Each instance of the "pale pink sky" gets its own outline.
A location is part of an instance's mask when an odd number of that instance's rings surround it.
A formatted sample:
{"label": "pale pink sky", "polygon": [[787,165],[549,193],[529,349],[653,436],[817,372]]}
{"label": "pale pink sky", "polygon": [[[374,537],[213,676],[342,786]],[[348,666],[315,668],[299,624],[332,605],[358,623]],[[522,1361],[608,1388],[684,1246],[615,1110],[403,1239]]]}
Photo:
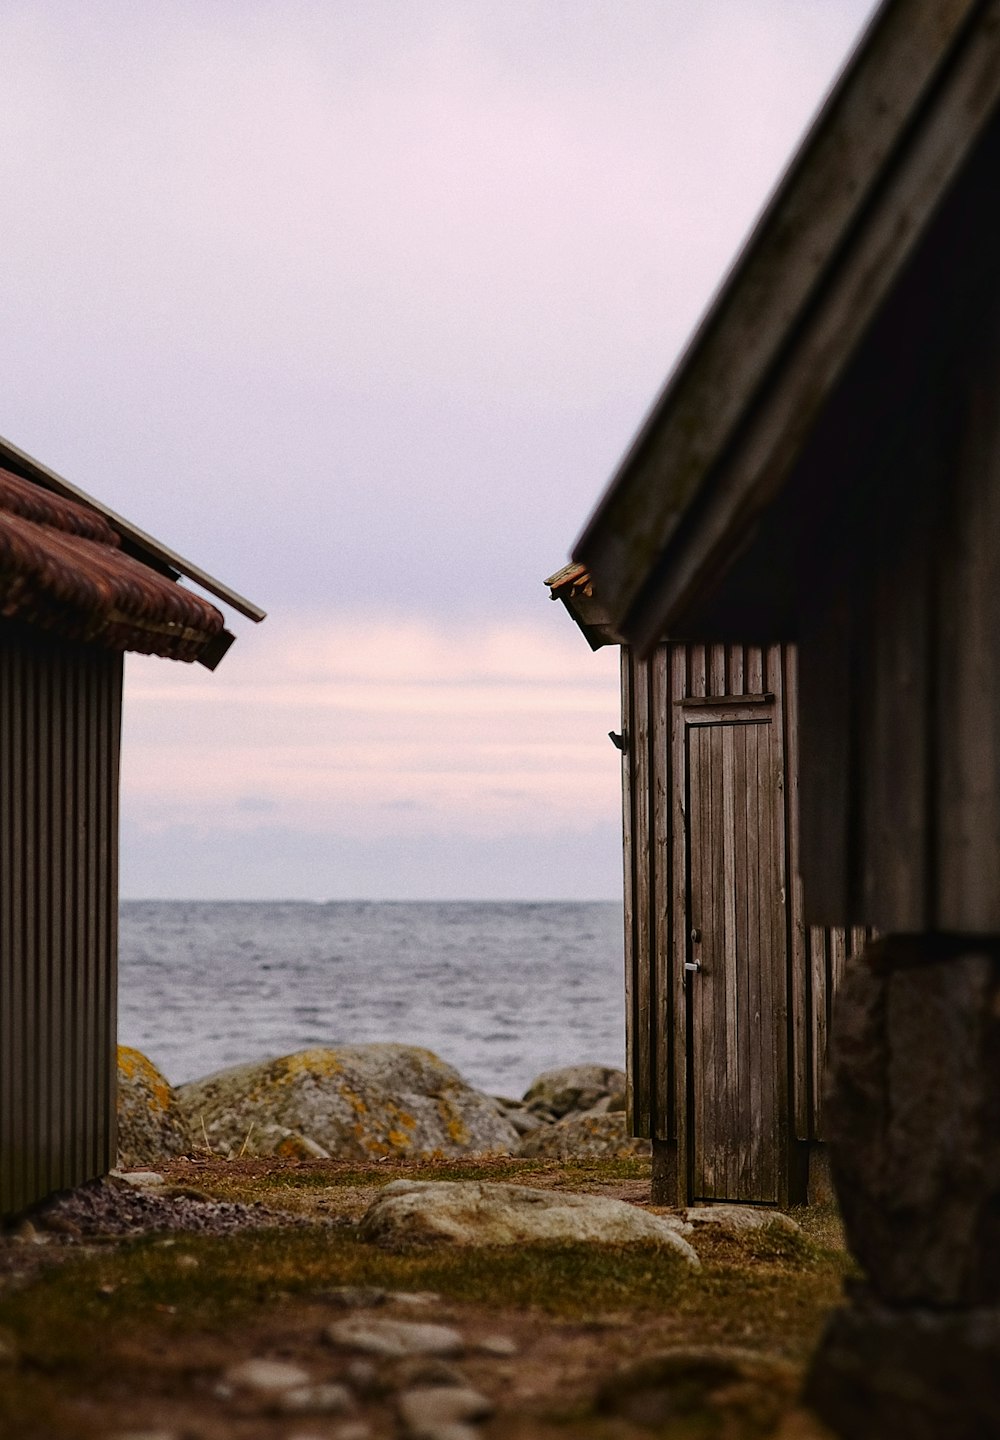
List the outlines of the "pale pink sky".
{"label": "pale pink sky", "polygon": [[272,617],[259,629],[241,623],[239,643],[216,674],[131,660],[123,796],[123,891],[134,896],[616,896],[621,885],[617,758],[605,735],[617,722],[616,656],[593,656],[540,581],[556,569],[869,12],[872,0],[442,0],[177,0],[157,7],[126,0],[7,0],[1,11],[0,180],[4,192],[0,432],[267,607]]}

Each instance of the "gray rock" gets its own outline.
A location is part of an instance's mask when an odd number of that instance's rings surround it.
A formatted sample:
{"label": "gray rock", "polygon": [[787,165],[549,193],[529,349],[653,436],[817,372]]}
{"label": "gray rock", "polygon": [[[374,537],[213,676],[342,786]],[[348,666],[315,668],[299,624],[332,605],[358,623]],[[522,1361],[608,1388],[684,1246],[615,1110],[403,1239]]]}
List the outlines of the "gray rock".
{"label": "gray rock", "polygon": [[797,1391],[797,1372],[789,1363],[751,1351],[725,1346],[679,1347],[623,1366],[600,1386],[594,1407],[599,1413],[612,1415],[651,1430],[689,1433],[688,1427],[697,1426],[697,1433],[770,1435],[783,1412],[789,1407]]}
{"label": "gray rock", "polygon": [[117,1168],[109,1172],[108,1179],[140,1190],[149,1189],[162,1189],[166,1184],[165,1176],[160,1172],[148,1169],[128,1170]]}
{"label": "gray rock", "polygon": [[272,1155],[287,1159],[298,1160],[331,1159],[330,1153],[310,1137],[283,1125],[272,1124],[262,1126],[251,1134],[253,1153],[260,1155]]}
{"label": "gray rock", "polygon": [[793,1233],[801,1233],[801,1227],[793,1218],[780,1211],[768,1208],[726,1203],[688,1207],[684,1212],[685,1221],[696,1227],[713,1226],[739,1232],[772,1228],[776,1228]]}
{"label": "gray rock", "polygon": [[658,1243],[695,1267],[698,1257],[681,1235],[690,1228],[675,1217],[657,1216],[609,1197],[544,1190],[495,1182],[457,1181],[394,1181],[372,1204],[361,1221],[361,1235],[367,1240],[387,1245],[437,1242],[465,1246],[513,1245],[545,1242]]}
{"label": "gray rock", "polygon": [[599,1157],[612,1158],[650,1155],[650,1141],[628,1135],[625,1114],[591,1112],[571,1114],[551,1125],[540,1127],[521,1141],[518,1152],[522,1157],[564,1160]]}
{"label": "gray rock", "polygon": [[519,1352],[519,1347],[515,1341],[509,1337],[501,1335],[485,1336],[477,1342],[474,1348],[480,1353],[500,1358],[508,1358],[516,1356]]}
{"label": "gray rock", "polygon": [[443,1429],[467,1422],[488,1419],[495,1407],[489,1399],[471,1388],[429,1387],[406,1391],[397,1398],[399,1414],[411,1436],[416,1440],[437,1440]]}
{"label": "gray rock", "polygon": [[442,1325],[375,1318],[351,1317],[332,1323],[324,1332],[326,1340],[335,1346],[393,1359],[415,1356],[457,1356],[463,1354],[464,1342],[458,1331]]}
{"label": "gray rock", "polygon": [[244,1389],[267,1393],[276,1393],[300,1388],[309,1384],[310,1375],[299,1366],[283,1361],[266,1358],[253,1358],[228,1368],[223,1375],[223,1383],[236,1389]]}
{"label": "gray rock", "polygon": [[147,1166],[167,1157],[187,1153],[192,1147],[192,1140],[185,1117],[177,1103],[176,1093],[164,1076],[142,1053],[129,1047],[119,1046],[117,1050],[117,1084],[118,1166],[131,1168]]}
{"label": "gray rock", "polygon": [[595,1065],[578,1065],[559,1068],[545,1072],[535,1079],[523,1097],[525,1103],[532,1106],[545,1106],[558,1118],[571,1112],[588,1110],[605,1097],[624,1108],[626,1081],[624,1070]]}
{"label": "gray rock", "polygon": [[514,1151],[518,1132],[487,1098],[467,1085],[456,1071],[427,1050],[388,1043],[310,1050],[253,1065],[238,1066],[178,1088],[178,1100],[193,1129],[200,1131],[203,1123],[212,1147],[236,1152],[246,1141],[248,1153],[255,1153],[255,1133],[271,1134],[270,1126],[284,1127],[310,1139],[336,1158],[365,1159],[386,1155],[424,1156],[432,1154],[453,1155]]}
{"label": "gray rock", "polygon": [[523,1137],[531,1133],[547,1123],[551,1123],[538,1114],[532,1112],[525,1108],[508,1110],[505,1115],[519,1136]]}
{"label": "gray rock", "polygon": [[868,1274],[877,1295],[891,1304],[941,1307],[1000,1304],[1000,995],[1000,960],[987,953],[961,953],[956,946],[921,938],[889,937],[868,947],[865,958],[849,965],[839,991],[834,1016],[829,1094],[825,1112],[834,1178],[850,1247]]}
{"label": "gray rock", "polygon": [[275,1409],[282,1414],[298,1414],[337,1415],[349,1413],[354,1407],[353,1397],[345,1386],[333,1383],[298,1386],[282,1391],[275,1404]]}

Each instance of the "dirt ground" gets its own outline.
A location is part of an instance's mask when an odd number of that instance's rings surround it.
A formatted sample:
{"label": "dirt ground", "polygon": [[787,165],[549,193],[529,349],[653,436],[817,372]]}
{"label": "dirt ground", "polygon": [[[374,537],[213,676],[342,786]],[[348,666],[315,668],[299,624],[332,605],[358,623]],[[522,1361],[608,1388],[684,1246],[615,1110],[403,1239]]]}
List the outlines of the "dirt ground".
{"label": "dirt ground", "polygon": [[[343,1166],[328,1161],[179,1160],[161,1168],[166,1184],[148,1203],[120,1186],[48,1207],[0,1239],[0,1436],[13,1440],[374,1440],[417,1434],[400,1416],[407,1390],[466,1385],[490,1401],[494,1415],[455,1429],[449,1440],[640,1440],[653,1434],[671,1440],[817,1440],[824,1432],[797,1407],[796,1394],[808,1356],[849,1268],[836,1215],[827,1210],[795,1211],[802,1234],[765,1229],[739,1235],[715,1230],[691,1236],[703,1264],[692,1272],[653,1247],[544,1246],[476,1251],[434,1247],[390,1252],[361,1241],[355,1224],[381,1187],[391,1179],[490,1179],[600,1193],[648,1207],[648,1161],[576,1163],[510,1161]],[[328,1342],[326,1329],[347,1315],[432,1323],[459,1331],[461,1352],[443,1359],[371,1359]],[[299,1365],[311,1385],[343,1385],[348,1407],[336,1414],[335,1392],[314,1392],[301,1413],[286,1412],[280,1397],[234,1384],[226,1372],[252,1358]],[[673,1355],[669,1383],[656,1368]]]}

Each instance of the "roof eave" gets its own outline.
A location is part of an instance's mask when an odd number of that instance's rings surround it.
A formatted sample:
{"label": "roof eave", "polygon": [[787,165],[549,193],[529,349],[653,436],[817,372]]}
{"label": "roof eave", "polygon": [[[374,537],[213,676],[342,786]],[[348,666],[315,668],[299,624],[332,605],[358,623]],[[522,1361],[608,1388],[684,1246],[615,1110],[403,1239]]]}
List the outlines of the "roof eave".
{"label": "roof eave", "polygon": [[78,501],[106,518],[130,546],[155,563],[155,568],[165,567],[175,575],[184,576],[249,619],[259,622],[266,618],[266,611],[157,540],[92,496],[0,436],[0,463],[40,485],[66,497]]}
{"label": "roof eave", "polygon": [[889,0],[875,16],[859,49],[821,112],[735,266],[574,549],[574,558],[589,567],[615,628],[645,649],[681,619],[695,597],[727,565],[760,511],[781,488],[810,425],[1000,96],[1000,0]]}

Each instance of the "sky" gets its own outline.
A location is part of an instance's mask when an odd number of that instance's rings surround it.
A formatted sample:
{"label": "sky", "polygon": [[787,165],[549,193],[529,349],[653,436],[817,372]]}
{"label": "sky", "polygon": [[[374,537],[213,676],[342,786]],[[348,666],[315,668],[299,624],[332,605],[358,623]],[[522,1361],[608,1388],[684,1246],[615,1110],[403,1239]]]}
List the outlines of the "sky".
{"label": "sky", "polygon": [[540,582],[559,567],[872,9],[868,0],[214,0],[6,0],[0,11],[1,434],[269,611],[260,627],[229,613],[239,640],[216,672],[143,657],[128,658],[122,779],[122,895],[135,898],[617,899],[621,886],[620,764],[606,732],[619,726],[617,652],[591,650]]}

